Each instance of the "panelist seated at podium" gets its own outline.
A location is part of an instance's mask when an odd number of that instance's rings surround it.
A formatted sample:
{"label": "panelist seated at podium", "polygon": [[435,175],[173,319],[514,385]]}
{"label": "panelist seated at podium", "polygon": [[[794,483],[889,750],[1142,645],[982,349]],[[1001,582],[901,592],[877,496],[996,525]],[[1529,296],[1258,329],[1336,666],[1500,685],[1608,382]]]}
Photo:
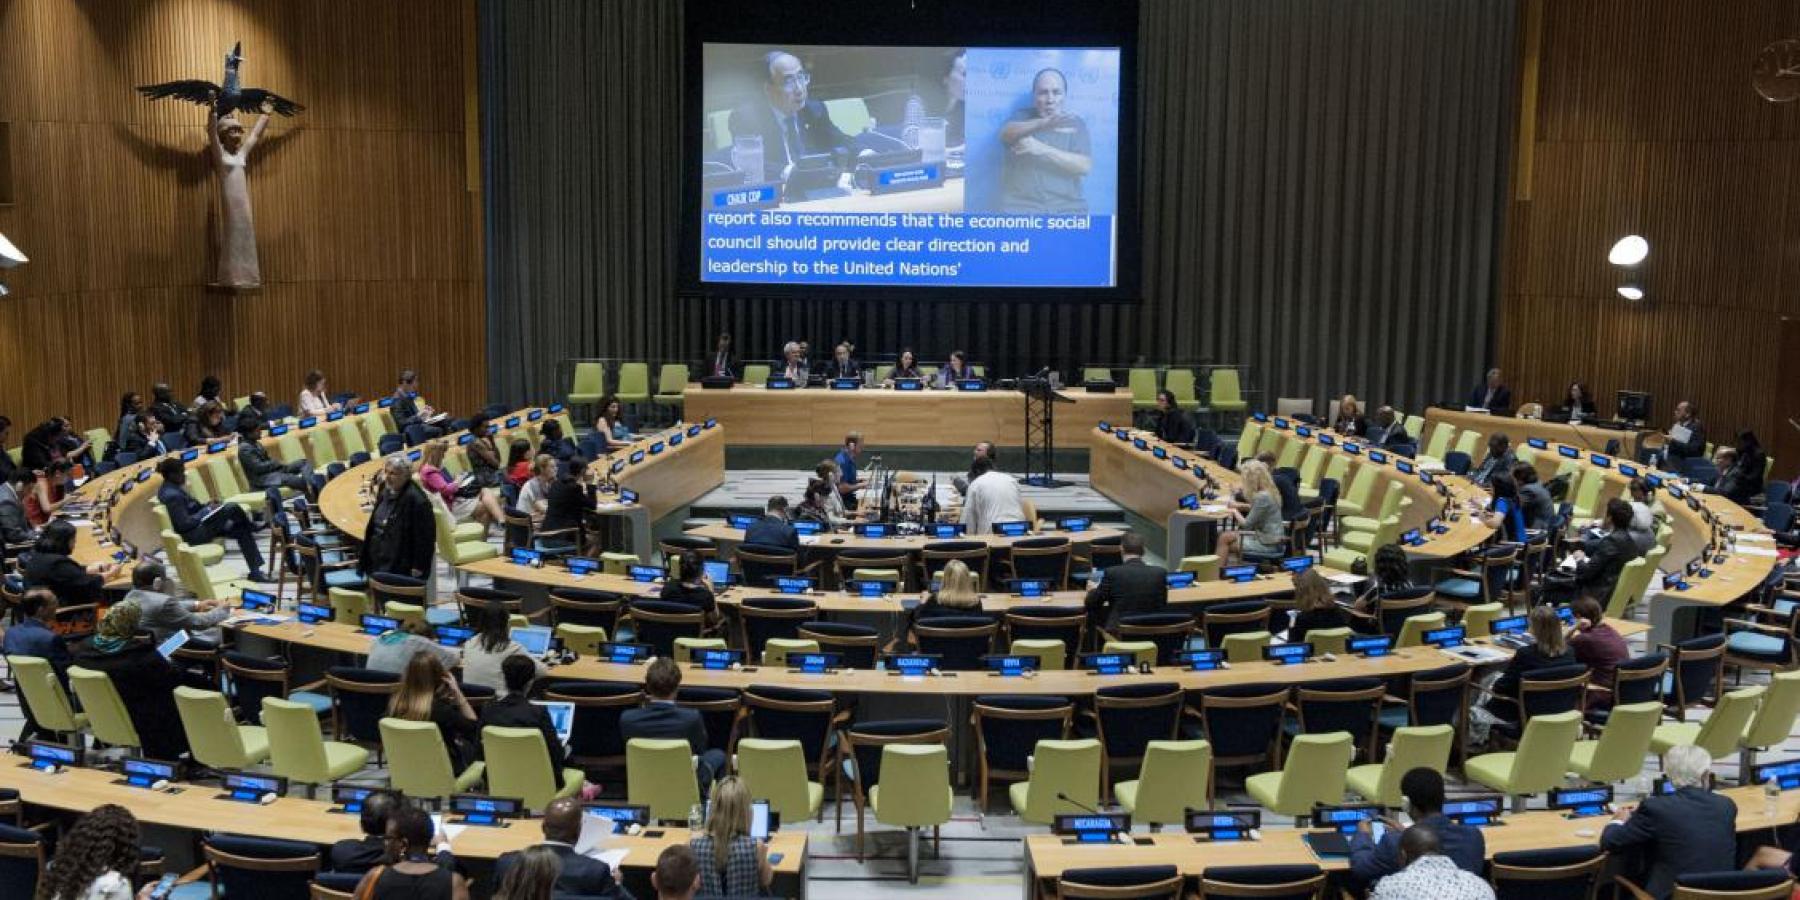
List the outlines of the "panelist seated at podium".
{"label": "panelist seated at podium", "polygon": [[782,366],[778,374],[791,380],[798,386],[804,386],[809,374],[809,367],[805,355],[805,348],[802,342],[790,341],[783,346],[783,361]]}
{"label": "panelist seated at podium", "polygon": [[920,371],[914,351],[909,347],[902,350],[899,355],[895,366],[886,379],[886,383],[891,386],[896,379],[918,379],[923,377]]}
{"label": "panelist seated at podium", "polygon": [[835,347],[833,359],[827,363],[825,370],[825,377],[829,379],[852,378],[860,378],[862,373],[862,367],[852,356],[853,346],[847,342],[842,342]]}
{"label": "panelist seated at podium", "polygon": [[961,350],[953,350],[949,356],[947,364],[938,372],[935,383],[936,388],[950,388],[960,381],[980,379],[968,362],[966,353]]}
{"label": "panelist seated at podium", "polygon": [[1509,413],[1512,407],[1511,389],[1502,381],[1502,371],[1498,368],[1491,368],[1487,373],[1483,381],[1473,389],[1468,399],[1468,406],[1479,409],[1484,409],[1495,415],[1503,415]]}

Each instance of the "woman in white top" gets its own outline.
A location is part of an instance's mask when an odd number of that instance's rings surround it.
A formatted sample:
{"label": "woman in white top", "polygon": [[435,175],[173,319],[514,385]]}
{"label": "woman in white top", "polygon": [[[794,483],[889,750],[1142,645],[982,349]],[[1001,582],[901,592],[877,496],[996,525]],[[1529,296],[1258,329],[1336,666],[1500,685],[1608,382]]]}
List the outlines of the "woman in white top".
{"label": "woman in white top", "polygon": [[[37,896],[54,900],[133,900],[131,876],[138,868],[140,852],[140,829],[133,814],[120,805],[106,804],[98,807],[80,819],[64,837],[38,888]],[[136,896],[148,897],[150,885]]]}
{"label": "woman in white top", "polygon": [[520,489],[515,508],[530,516],[534,524],[541,523],[546,512],[548,492],[555,482],[558,471],[558,461],[547,454],[539,454],[532,462],[532,475]]}
{"label": "woman in white top", "polygon": [[304,381],[304,389],[300,392],[298,405],[301,416],[321,416],[340,410],[340,405],[330,402],[324,373],[318,369],[314,369],[305,374]]}
{"label": "woman in white top", "polygon": [[[497,698],[507,696],[507,690],[501,670],[502,663],[510,656],[518,655],[529,656],[528,652],[510,637],[510,616],[505,607],[496,604],[477,607],[473,610],[474,625],[478,633],[462,647],[462,683],[479,685],[494,688]],[[548,668],[542,661],[534,659],[539,679],[547,674]]]}

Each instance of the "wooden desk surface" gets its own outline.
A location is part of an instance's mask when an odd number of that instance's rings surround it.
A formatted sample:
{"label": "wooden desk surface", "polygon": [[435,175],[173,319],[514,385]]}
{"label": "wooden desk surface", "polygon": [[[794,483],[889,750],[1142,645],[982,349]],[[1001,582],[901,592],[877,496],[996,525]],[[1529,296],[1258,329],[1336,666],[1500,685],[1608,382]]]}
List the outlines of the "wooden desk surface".
{"label": "wooden desk surface", "polygon": [[[945,540],[925,535],[867,538],[851,533],[840,532],[801,537],[801,551],[803,556],[809,553],[829,553],[841,550],[887,550],[917,554],[927,545]],[[959,536],[948,540],[961,541],[979,541],[987,544],[991,550],[1006,549],[1021,540],[1067,535],[1072,546],[1078,549],[1087,546],[1097,539],[1122,535],[1124,529],[1097,525],[1081,532],[1042,530],[1043,523],[1039,522],[1035,531],[1023,537],[1016,538],[995,534]],[[743,542],[745,532],[728,524],[718,523],[688,529],[685,534],[708,538],[722,545],[732,546]]]}
{"label": "wooden desk surface", "polygon": [[[839,446],[849,431],[861,431],[868,447],[923,446],[968,447],[981,440],[991,440],[1004,447],[1023,447],[1025,438],[1024,395],[1018,391],[994,390],[975,392],[927,390],[909,393],[876,387],[846,392],[823,389],[767,390],[764,386],[740,384],[729,390],[707,390],[691,384],[684,394],[684,414],[692,419],[716,418],[729,429],[732,445]],[[1095,420],[1129,423],[1133,402],[1128,390],[1110,394],[1090,393],[1083,387],[1060,391],[1074,403],[1058,404],[1054,414],[1058,423],[1075,423],[1057,429],[1064,447],[1088,447]]]}
{"label": "wooden desk surface", "polygon": [[[1439,407],[1428,407],[1424,415],[1427,431],[1440,424],[1450,425],[1459,431],[1472,430],[1484,435],[1476,456],[1477,464],[1485,451],[1485,437],[1492,434],[1505,433],[1514,447],[1524,445],[1529,437],[1587,447],[1602,452],[1609,441],[1618,440],[1620,445],[1617,455],[1627,460],[1635,459],[1644,438],[1654,432],[1642,429],[1615,430],[1587,424],[1578,425],[1509,416],[1497,416]],[[1417,440],[1423,441],[1425,435],[1414,435]]]}
{"label": "wooden desk surface", "polygon": [[[1258,841],[1201,843],[1184,833],[1134,834],[1133,839],[1148,841],[1148,845],[1065,845],[1060,837],[1037,833],[1024,838],[1029,871],[1041,879],[1054,879],[1067,869],[1097,866],[1174,865],[1186,876],[1197,876],[1208,866],[1311,864],[1331,871],[1348,869],[1347,859],[1320,859],[1304,842],[1301,829],[1264,829]],[[1559,812],[1539,810],[1504,817],[1505,826],[1483,828],[1487,852],[1491,855],[1520,850],[1594,846],[1609,819],[1605,817],[1567,819]],[[1783,791],[1776,816],[1766,816],[1761,789],[1753,786],[1719,791],[1734,800],[1738,808],[1737,831],[1748,832],[1793,824],[1800,815],[1800,791]]]}
{"label": "wooden desk surface", "polygon": [[[0,787],[17,789],[27,804],[82,813],[109,802],[126,807],[142,822],[195,831],[213,831],[277,838],[323,845],[361,836],[358,817],[327,812],[331,803],[288,796],[265,806],[217,799],[219,790],[213,786],[185,784],[180,793],[157,792],[115,784],[117,774],[91,769],[75,769],[56,774],[43,774],[25,764],[0,763]],[[543,836],[538,821],[518,821],[505,828],[467,826],[450,841],[457,857],[488,859],[541,842]],[[664,847],[689,840],[687,828],[666,828],[661,837],[612,836],[602,846],[630,849],[622,864],[627,867],[650,868]],[[789,829],[771,836],[771,850],[785,854],[776,871],[796,876],[803,871],[808,839],[804,832]]]}

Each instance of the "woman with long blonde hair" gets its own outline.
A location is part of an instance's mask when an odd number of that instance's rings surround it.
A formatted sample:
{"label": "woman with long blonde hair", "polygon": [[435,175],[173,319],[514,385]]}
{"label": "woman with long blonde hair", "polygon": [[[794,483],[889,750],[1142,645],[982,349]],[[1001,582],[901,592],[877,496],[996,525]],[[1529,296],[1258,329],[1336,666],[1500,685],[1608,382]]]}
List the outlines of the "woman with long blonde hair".
{"label": "woman with long blonde hair", "polygon": [[749,836],[752,811],[749,790],[738,777],[729,777],[716,784],[711,794],[709,813],[703,832],[691,836],[690,844],[700,863],[702,884],[700,895],[743,897],[764,893],[773,880],[773,870],[768,858],[766,841],[757,841]]}
{"label": "woman with long blonde hair", "polygon": [[920,621],[934,617],[953,616],[985,616],[982,610],[979,579],[976,574],[964,561],[952,559],[947,563],[941,573],[937,590],[928,593],[926,599],[912,610],[907,630]]}
{"label": "woman with long blonde hair", "polygon": [[413,656],[404,670],[399,688],[390,699],[388,715],[393,718],[421,722],[431,722],[438,727],[456,770],[461,771],[473,757],[474,742],[478,735],[477,716],[455,679],[434,653],[418,653]]}
{"label": "woman with long blonde hair", "polygon": [[1368,425],[1357,398],[1347,393],[1340,399],[1332,418],[1332,428],[1340,434],[1347,436],[1361,436],[1367,433]]}
{"label": "woman with long blonde hair", "polygon": [[1221,531],[1214,550],[1223,561],[1230,561],[1240,550],[1265,555],[1285,552],[1286,524],[1282,517],[1280,496],[1268,467],[1260,461],[1250,460],[1240,464],[1239,471],[1242,482],[1241,494],[1248,507],[1247,513],[1232,506],[1228,511],[1240,527],[1238,531]]}

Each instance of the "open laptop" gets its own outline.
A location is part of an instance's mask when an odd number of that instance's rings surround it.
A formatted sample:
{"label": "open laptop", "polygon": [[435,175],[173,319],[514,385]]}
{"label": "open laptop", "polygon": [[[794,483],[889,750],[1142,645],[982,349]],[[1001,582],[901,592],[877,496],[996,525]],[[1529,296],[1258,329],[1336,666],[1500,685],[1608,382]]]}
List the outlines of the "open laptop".
{"label": "open laptop", "polygon": [[542,707],[548,711],[554,729],[560,741],[566,746],[570,739],[575,708],[574,702],[558,701],[532,701],[534,705]]}
{"label": "open laptop", "polygon": [[552,637],[552,629],[545,627],[531,626],[529,627],[515,627],[511,629],[510,634],[512,640],[518,643],[525,651],[533,656],[541,656],[549,650]]}

